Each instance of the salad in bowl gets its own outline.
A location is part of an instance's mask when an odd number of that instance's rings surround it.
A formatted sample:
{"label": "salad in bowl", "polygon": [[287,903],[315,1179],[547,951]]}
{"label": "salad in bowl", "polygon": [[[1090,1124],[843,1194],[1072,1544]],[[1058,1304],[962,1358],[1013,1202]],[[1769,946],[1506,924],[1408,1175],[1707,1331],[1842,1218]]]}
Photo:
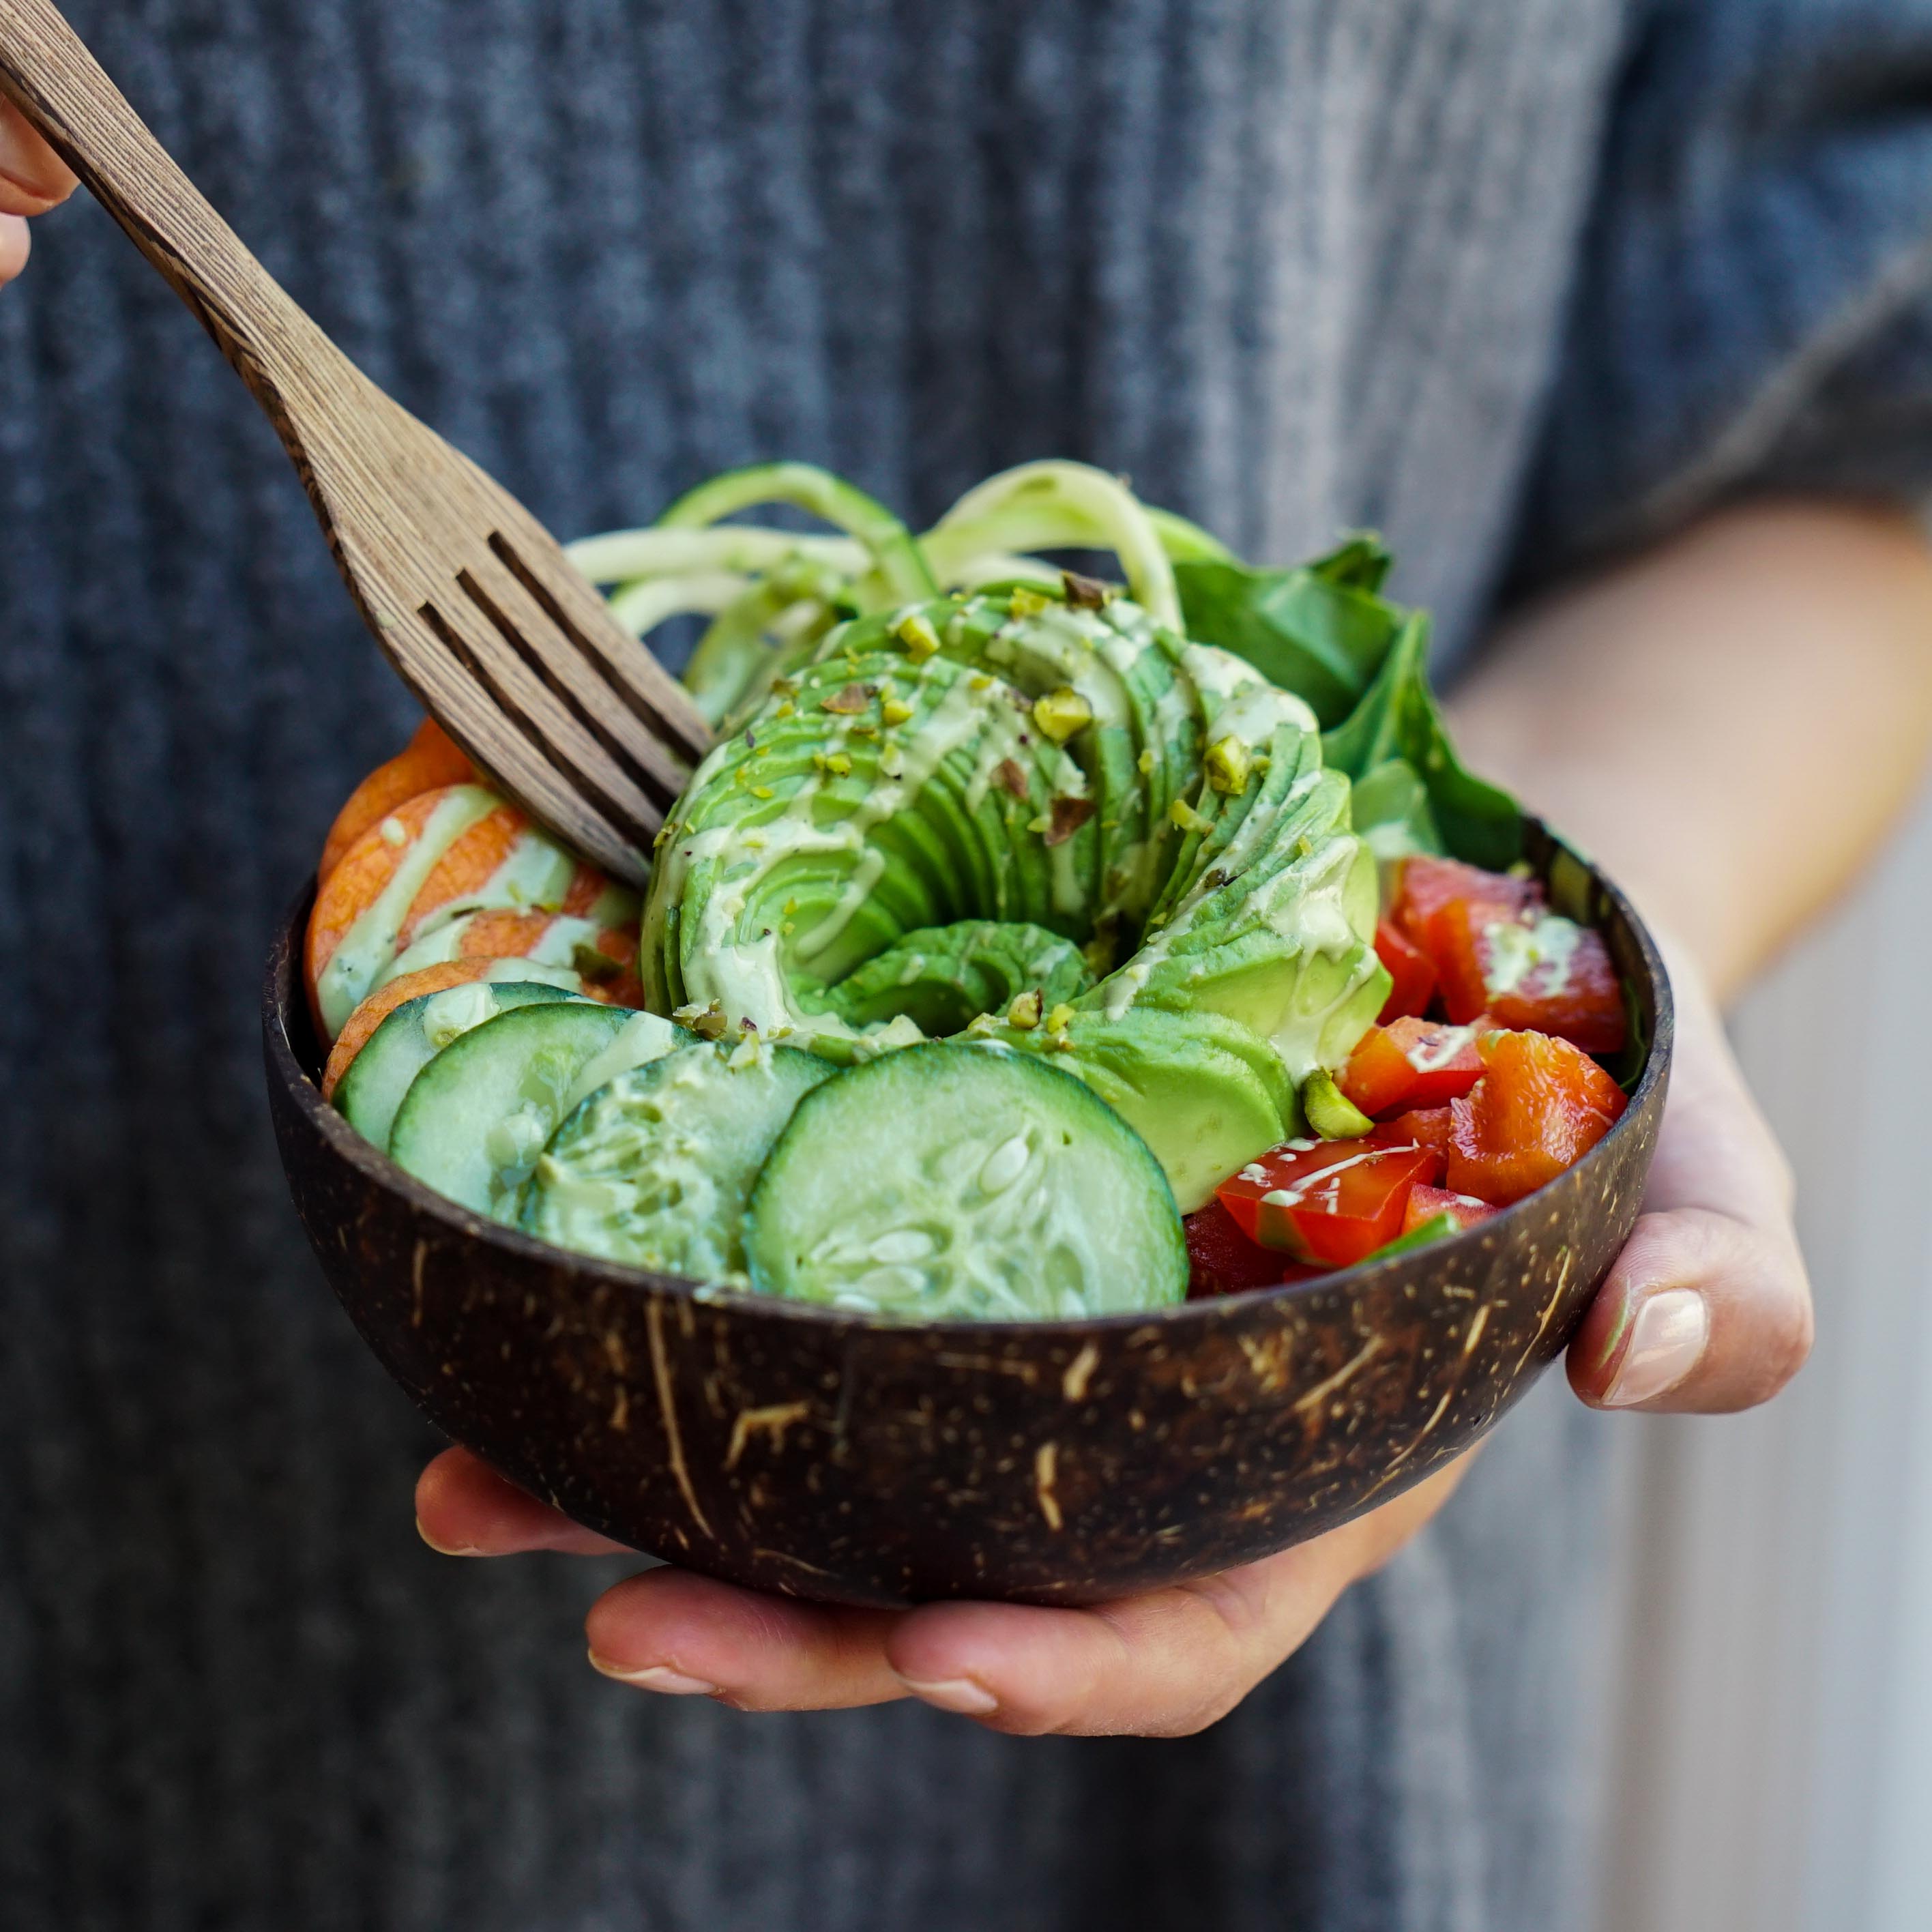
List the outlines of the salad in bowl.
{"label": "salad in bowl", "polygon": [[[331,1048],[324,1084],[348,1120],[409,1172],[461,1204],[575,1252],[658,1272],[898,1319],[1079,1318],[1298,1278],[1466,1228],[1562,1172],[1616,1122],[1630,1016],[1602,936],[1555,909],[1524,862],[1516,806],[1459,764],[1425,682],[1426,621],[1382,596],[1388,554],[1364,536],[1299,569],[1262,572],[1090,468],[1042,462],[980,485],[922,538],[845,483],[799,464],[730,473],[685,497],[652,529],[590,540],[577,555],[639,633],[695,610],[710,618],[686,676],[718,735],[663,828],[643,899],[562,849],[491,788],[433,724],[356,791],[327,840],[305,959],[313,1016]],[[723,520],[772,501],[815,514],[841,532],[816,536]],[[1124,584],[1048,563],[1038,550],[1112,553]]]}
{"label": "salad in bowl", "polygon": [[1228,1566],[1318,1534],[1418,1480],[1479,1438],[1562,1348],[1633,1224],[1664,1097],[1670,993],[1654,945],[1610,880],[1456,758],[1426,682],[1427,620],[1384,596],[1388,554],[1364,535],[1298,568],[1258,569],[1094,469],[1042,462],[983,483],[921,536],[842,482],[792,464],[732,473],[692,492],[650,527],[587,540],[574,554],[633,632],[700,619],[685,680],[716,730],[635,883],[605,876],[535,824],[432,723],[355,790],[272,960],[265,1018],[272,1107],[296,1205],[332,1284],[383,1362],[441,1426],[517,1481],[605,1535],[748,1585],[866,1604],[956,1594],[1090,1601]]}

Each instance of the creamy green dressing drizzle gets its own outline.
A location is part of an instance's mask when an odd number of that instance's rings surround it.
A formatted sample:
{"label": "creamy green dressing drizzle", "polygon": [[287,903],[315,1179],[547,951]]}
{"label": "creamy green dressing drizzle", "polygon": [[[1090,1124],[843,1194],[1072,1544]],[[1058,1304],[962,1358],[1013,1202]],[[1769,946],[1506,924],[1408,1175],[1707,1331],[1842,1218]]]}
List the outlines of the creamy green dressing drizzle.
{"label": "creamy green dressing drizzle", "polygon": [[1582,928],[1558,914],[1545,913],[1528,926],[1510,920],[1486,924],[1481,931],[1485,945],[1484,977],[1490,994],[1506,996],[1517,991],[1533,974],[1544,973],[1538,990],[1545,998],[1558,996],[1567,988]]}
{"label": "creamy green dressing drizzle", "polygon": [[387,884],[350,927],[319,976],[316,990],[324,1026],[332,1040],[392,959],[404,918],[434,867],[457,838],[500,804],[495,795],[478,786],[454,786],[431,812],[414,844],[403,851]]}
{"label": "creamy green dressing drizzle", "polygon": [[[786,769],[785,805],[741,824],[724,818],[756,778],[737,739],[720,743],[704,761],[679,809],[682,820],[712,818],[698,832],[677,825],[662,853],[651,905],[677,908],[675,961],[680,997],[771,1034],[789,1028],[802,1044],[838,1040],[860,1057],[921,1037],[909,1018],[862,1028],[800,1006],[788,980],[833,955],[885,880],[890,860],[874,835],[919,802],[946,761],[966,747],[970,764],[951,782],[969,822],[986,806],[1010,760],[1060,800],[1096,801],[1108,814],[1090,836],[1046,842],[1052,814],[1036,811],[1023,822],[1042,842],[1048,904],[1072,929],[1144,919],[1181,848],[1168,808],[1188,805],[1180,823],[1217,825],[1220,800],[1208,796],[1201,760],[1207,745],[1232,740],[1252,763],[1250,785],[1262,782],[1279,746],[1304,746],[1318,730],[1311,710],[1229,652],[1164,633],[1133,604],[1118,598],[1099,610],[1056,603],[992,626],[968,604],[934,614],[941,652],[922,663],[910,652],[881,674],[874,646],[853,646],[841,630],[820,640],[814,662],[848,668],[913,706],[913,718],[879,732],[868,709],[865,737],[880,737],[875,775],[855,802],[826,759],[846,746],[860,754],[854,715],[825,715],[813,770]],[[1378,969],[1372,946],[1373,876],[1360,841],[1324,817],[1285,864],[1268,841],[1290,838],[1322,774],[1311,766],[1264,810],[1257,806],[1209,838],[1184,894],[1088,1000],[1112,1022],[1132,1011],[1153,976],[1190,942],[1217,893],[1252,869],[1255,884],[1244,910],[1294,957],[1326,960],[1330,968],[1270,1021],[1262,1035],[1296,1084],[1336,1054],[1332,1029]],[[1064,688],[1084,700],[1091,721],[1074,740],[1052,752],[1033,716],[1035,696]],[[783,934],[750,916],[752,906],[772,907],[794,866],[815,881],[811,922]],[[1125,779],[1117,762],[1101,793],[1091,749],[1107,732],[1138,751],[1138,773]],[[789,699],[770,699],[748,722],[749,742],[794,714]],[[1015,854],[1004,841],[982,855],[993,877],[1006,877]],[[926,620],[915,604],[888,614],[886,634]],[[836,818],[816,823],[828,794],[838,800]],[[646,947],[660,943],[647,914]],[[707,889],[692,890],[701,866]]]}

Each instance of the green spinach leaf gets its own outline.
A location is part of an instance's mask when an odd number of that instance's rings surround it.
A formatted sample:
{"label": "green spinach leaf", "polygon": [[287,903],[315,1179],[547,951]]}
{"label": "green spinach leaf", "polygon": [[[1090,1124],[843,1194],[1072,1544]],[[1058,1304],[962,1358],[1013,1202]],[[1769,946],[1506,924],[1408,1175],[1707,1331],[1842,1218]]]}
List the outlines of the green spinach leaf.
{"label": "green spinach leaf", "polygon": [[1188,636],[1232,651],[1252,663],[1274,682],[1305,699],[1324,730],[1342,724],[1365,695],[1400,632],[1404,613],[1377,594],[1389,567],[1389,554],[1378,537],[1362,533],[1311,564],[1288,570],[1258,570],[1228,559],[1178,562],[1174,568]]}
{"label": "green spinach leaf", "polygon": [[1348,775],[1354,784],[1354,826],[1384,858],[1414,851],[1442,853],[1492,869],[1503,869],[1522,856],[1520,813],[1510,795],[1469,772],[1457,758],[1426,679],[1428,622],[1424,614],[1410,614],[1368,690],[1344,722],[1323,734],[1324,762]]}

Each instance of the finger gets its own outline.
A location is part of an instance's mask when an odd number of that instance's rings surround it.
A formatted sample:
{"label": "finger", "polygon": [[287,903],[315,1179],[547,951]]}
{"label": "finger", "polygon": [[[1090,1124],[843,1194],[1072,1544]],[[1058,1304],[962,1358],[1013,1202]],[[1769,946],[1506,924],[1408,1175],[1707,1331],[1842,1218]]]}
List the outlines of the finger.
{"label": "finger", "polygon": [[11,104],[0,100],[0,212],[21,217],[40,214],[66,199],[76,185],[76,177],[40,137],[32,131]]}
{"label": "finger", "polygon": [[1088,1610],[986,1604],[926,1606],[905,1616],[886,1639],[886,1656],[907,1688],[926,1701],[1012,1734],[1187,1736],[1218,1720],[1304,1642],[1348,1585],[1377,1566],[1439,1507],[1462,1473],[1460,1461],[1359,1522],[1270,1558],[1203,1580]]}
{"label": "finger", "polygon": [[1689,1208],[1642,1216],[1570,1347],[1568,1370],[1575,1392],[1592,1406],[1666,1412],[1732,1412],[1767,1400],[1784,1387],[1807,1359],[1812,1339],[1812,1306],[1803,1262],[1790,1238],[1710,1210]]}
{"label": "finger", "polygon": [[4,284],[17,276],[26,266],[32,244],[28,223],[19,216],[0,212],[0,284]]}
{"label": "finger", "polygon": [[748,1711],[802,1711],[870,1705],[908,1694],[885,1660],[884,1638],[904,1613],[806,1604],[668,1568],[644,1574],[616,1586],[593,1605],[586,1622],[591,1663],[605,1675],[639,1688],[676,1695],[709,1695]]}
{"label": "finger", "polygon": [[543,1550],[580,1555],[610,1553],[626,1547],[591,1532],[523,1491],[464,1448],[452,1448],[435,1457],[419,1478],[416,1494],[417,1527],[425,1543],[442,1555],[493,1557]]}
{"label": "finger", "polygon": [[1679,994],[1679,1044],[1673,1083],[1641,1218],[1572,1342],[1567,1366],[1573,1388],[1592,1406],[1660,1412],[1724,1412],[1750,1406],[1777,1394],[1804,1364],[1810,1348],[1814,1321],[1808,1279],[1790,1219],[1792,1189],[1790,1168],[1744,1082],[1714,1008],[1692,972],[1679,964],[1674,973]]}

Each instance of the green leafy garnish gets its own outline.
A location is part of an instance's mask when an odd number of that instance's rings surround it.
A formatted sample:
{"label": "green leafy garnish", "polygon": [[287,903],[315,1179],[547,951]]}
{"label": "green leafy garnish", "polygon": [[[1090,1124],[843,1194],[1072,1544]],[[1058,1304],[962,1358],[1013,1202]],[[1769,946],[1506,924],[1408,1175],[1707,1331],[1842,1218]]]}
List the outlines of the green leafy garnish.
{"label": "green leafy garnish", "polygon": [[1520,809],[1510,794],[1470,773],[1457,758],[1426,679],[1428,622],[1424,614],[1410,614],[1369,689],[1343,724],[1323,734],[1324,762],[1348,776],[1354,784],[1354,826],[1384,858],[1411,853],[1443,854],[1493,870],[1503,870],[1522,856]]}

